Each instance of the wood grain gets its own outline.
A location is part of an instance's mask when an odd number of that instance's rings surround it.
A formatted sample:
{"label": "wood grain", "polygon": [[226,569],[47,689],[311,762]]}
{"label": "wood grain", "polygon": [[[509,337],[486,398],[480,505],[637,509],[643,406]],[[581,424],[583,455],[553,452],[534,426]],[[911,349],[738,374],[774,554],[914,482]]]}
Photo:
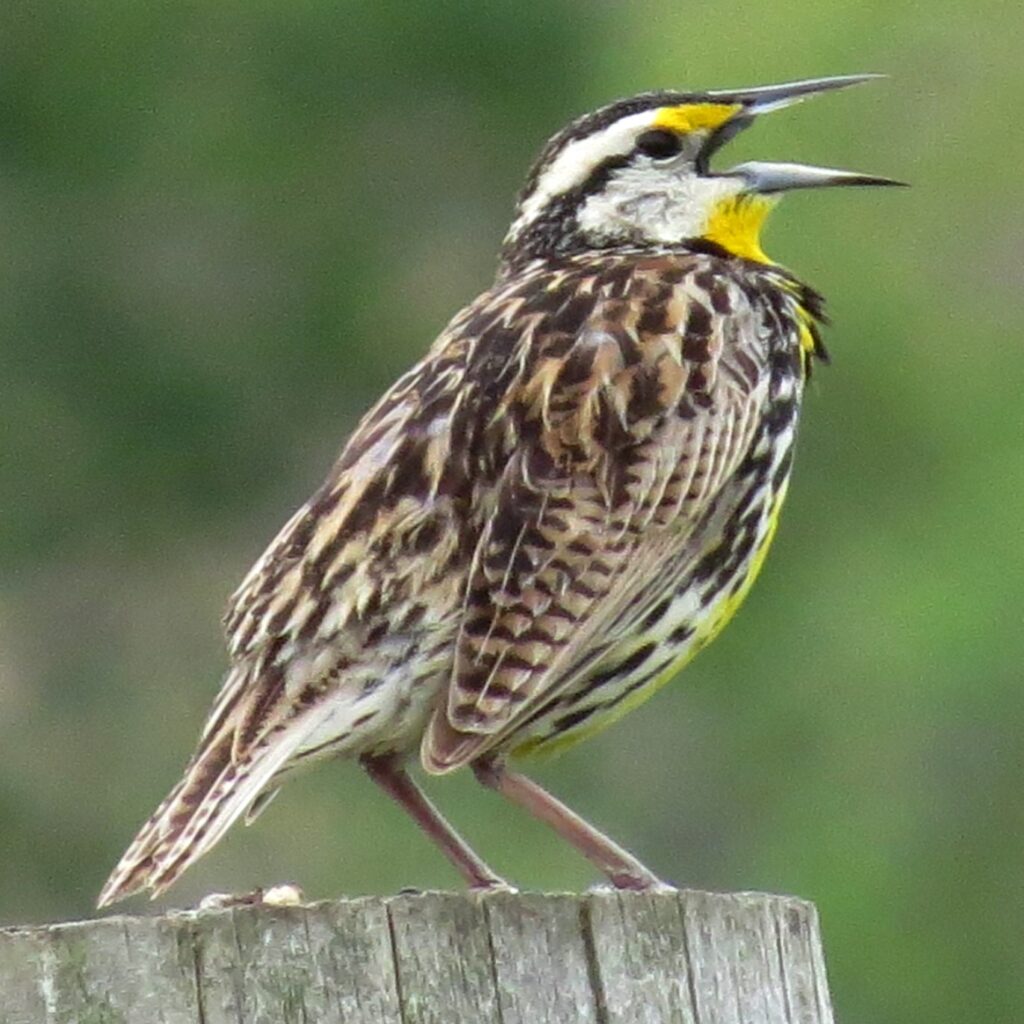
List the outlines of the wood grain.
{"label": "wood grain", "polygon": [[786,896],[682,892],[649,894],[598,892],[582,895],[432,893],[336,901],[291,907],[250,906],[0,930],[0,1023],[8,1024],[496,1024],[833,1024],[816,915],[810,903]]}

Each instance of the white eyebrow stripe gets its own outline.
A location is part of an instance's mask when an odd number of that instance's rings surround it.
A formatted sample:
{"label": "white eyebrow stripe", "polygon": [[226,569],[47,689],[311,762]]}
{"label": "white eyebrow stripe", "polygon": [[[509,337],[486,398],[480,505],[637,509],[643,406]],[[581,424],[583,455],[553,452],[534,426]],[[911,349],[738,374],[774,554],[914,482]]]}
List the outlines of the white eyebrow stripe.
{"label": "white eyebrow stripe", "polygon": [[555,197],[583,183],[597,167],[607,159],[630,152],[640,130],[651,125],[657,112],[655,108],[621,118],[596,134],[570,142],[541,174],[532,193],[522,204],[520,222],[528,222]]}

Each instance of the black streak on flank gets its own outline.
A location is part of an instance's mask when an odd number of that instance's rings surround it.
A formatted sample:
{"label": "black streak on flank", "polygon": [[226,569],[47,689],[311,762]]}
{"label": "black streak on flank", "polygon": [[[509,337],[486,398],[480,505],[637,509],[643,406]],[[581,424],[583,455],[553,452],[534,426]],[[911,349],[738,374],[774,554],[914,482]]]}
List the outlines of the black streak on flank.
{"label": "black streak on flank", "polygon": [[562,733],[580,724],[588,718],[599,709],[600,704],[568,713],[556,719],[553,724],[556,733]]}
{"label": "black streak on flank", "polygon": [[597,672],[588,679],[585,685],[584,694],[592,693],[606,683],[621,676],[630,675],[638,669],[654,651],[656,645],[651,642],[640,647],[625,659],[606,669]]}

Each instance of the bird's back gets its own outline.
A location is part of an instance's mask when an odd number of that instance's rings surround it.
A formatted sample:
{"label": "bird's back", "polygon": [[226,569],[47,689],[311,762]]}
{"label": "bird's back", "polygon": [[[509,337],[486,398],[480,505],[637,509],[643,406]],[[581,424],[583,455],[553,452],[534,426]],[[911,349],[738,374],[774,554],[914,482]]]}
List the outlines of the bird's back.
{"label": "bird's back", "polygon": [[[506,468],[486,502],[494,507],[477,547],[445,709],[437,714],[423,751],[426,766],[443,771],[495,747],[524,750],[556,743],[601,727],[671,675],[726,622],[752,583],[770,538],[786,484],[802,384],[817,342],[818,297],[778,268],[706,253],[670,251],[581,257],[541,269],[548,285],[524,284],[523,316],[538,318],[510,352],[494,362],[502,385],[492,419],[509,437],[500,456]],[[481,351],[488,354],[487,333],[481,333]]]}
{"label": "bird's back", "polygon": [[271,728],[336,703],[339,707],[296,751],[296,756],[416,745],[440,691],[449,689],[450,723],[493,738],[520,726],[520,742],[592,723],[595,712],[625,700],[636,685],[660,676],[707,639],[755,565],[784,489],[802,376],[806,292],[781,271],[712,254],[665,251],[540,262],[499,283],[456,317],[425,358],[404,376],[365,417],[324,485],[283,529],[235,594],[226,622],[235,665],[248,670],[211,716],[211,733],[230,727],[243,747]]}

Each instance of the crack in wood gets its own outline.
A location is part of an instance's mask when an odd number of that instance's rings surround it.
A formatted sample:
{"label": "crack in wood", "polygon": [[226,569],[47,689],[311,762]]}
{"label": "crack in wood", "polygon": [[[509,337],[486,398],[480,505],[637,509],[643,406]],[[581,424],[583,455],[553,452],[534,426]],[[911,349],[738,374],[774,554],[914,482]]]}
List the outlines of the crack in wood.
{"label": "crack in wood", "polygon": [[816,915],[810,903],[787,897],[681,891],[654,894],[601,892],[582,895],[432,893],[328,902],[285,908],[257,906],[138,918],[123,917],[37,928],[0,929],[0,1021],[25,1024],[471,1024],[833,1024]]}

